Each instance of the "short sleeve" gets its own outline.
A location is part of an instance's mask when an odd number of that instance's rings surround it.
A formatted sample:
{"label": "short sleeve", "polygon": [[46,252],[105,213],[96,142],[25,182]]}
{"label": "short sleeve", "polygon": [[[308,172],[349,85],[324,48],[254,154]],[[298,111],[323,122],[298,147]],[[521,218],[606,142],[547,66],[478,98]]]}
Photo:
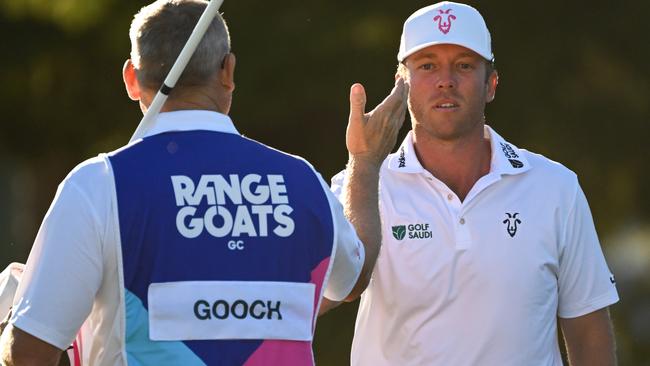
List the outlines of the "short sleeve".
{"label": "short sleeve", "polygon": [[102,277],[101,234],[100,221],[88,198],[74,182],[67,179],[60,186],[39,230],[31,251],[20,283],[17,290],[11,322],[16,327],[60,349],[65,349],[71,344],[83,322],[91,311],[95,295],[101,283]]}
{"label": "short sleeve", "polygon": [[331,180],[331,185],[330,189],[331,191],[338,199],[340,201],[342,200],[343,186],[344,185],[346,180],[345,177],[345,169],[334,176]]}
{"label": "short sleeve", "polygon": [[344,214],[342,205],[330,190],[327,184],[318,176],[328,200],[333,220],[335,240],[334,241],[335,248],[333,264],[331,270],[328,281],[325,288],[324,295],[327,298],[334,301],[341,301],[349,295],[357,281],[362,269],[365,258],[365,253],[364,248],[354,229],[347,219]]}
{"label": "short sleeve", "polygon": [[13,300],[24,268],[23,264],[13,262],[7,268],[0,273],[0,318],[4,319],[9,312],[11,307],[13,304]]}
{"label": "short sleeve", "polygon": [[562,318],[572,318],[584,315],[616,303],[619,299],[615,284],[614,278],[607,265],[597,236],[592,216],[584,193],[578,185],[573,205],[570,209],[566,222],[562,239],[559,266],[559,303],[558,316]]}

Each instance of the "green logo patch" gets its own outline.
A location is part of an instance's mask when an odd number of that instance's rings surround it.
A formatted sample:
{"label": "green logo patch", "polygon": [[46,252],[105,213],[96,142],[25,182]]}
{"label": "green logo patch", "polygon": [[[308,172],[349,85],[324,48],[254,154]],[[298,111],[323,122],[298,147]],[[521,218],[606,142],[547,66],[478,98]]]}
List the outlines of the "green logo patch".
{"label": "green logo patch", "polygon": [[404,225],[399,225],[397,226],[393,226],[392,229],[392,233],[395,239],[400,240],[401,240],[405,237],[406,231],[406,226]]}
{"label": "green logo patch", "polygon": [[392,226],[392,233],[394,238],[400,241],[404,239],[415,239],[419,240],[424,239],[429,239],[433,237],[432,232],[430,229],[430,223],[411,223],[411,224]]}

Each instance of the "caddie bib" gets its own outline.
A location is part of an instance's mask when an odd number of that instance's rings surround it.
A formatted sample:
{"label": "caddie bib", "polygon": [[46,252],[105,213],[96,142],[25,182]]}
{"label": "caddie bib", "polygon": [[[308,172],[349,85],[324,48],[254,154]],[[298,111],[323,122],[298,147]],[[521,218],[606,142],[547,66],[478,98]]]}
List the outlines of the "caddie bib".
{"label": "caddie bib", "polygon": [[313,365],[311,345],[317,308],[333,250],[333,222],[326,195],[313,169],[303,161],[236,134],[210,131],[194,130],[153,135],[111,154],[109,158],[114,174],[120,232],[126,327],[125,346],[129,365]]}

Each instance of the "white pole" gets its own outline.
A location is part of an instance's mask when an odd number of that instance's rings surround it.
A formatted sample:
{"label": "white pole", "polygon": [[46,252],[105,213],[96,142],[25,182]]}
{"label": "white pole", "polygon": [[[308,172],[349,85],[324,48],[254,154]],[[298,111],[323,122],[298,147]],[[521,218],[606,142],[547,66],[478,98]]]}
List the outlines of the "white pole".
{"label": "white pole", "polygon": [[132,142],[143,137],[151,127],[172,89],[174,88],[179,78],[211,23],[217,14],[223,0],[211,0],[198,21],[188,40],[174,64],[160,89],[153,100],[139,124],[130,140]]}

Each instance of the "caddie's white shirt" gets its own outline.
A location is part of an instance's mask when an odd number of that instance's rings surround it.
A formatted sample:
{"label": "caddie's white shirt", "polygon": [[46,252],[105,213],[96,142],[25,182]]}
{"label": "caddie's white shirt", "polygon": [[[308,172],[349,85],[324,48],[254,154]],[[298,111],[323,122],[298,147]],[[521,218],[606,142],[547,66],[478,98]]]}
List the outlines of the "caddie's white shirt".
{"label": "caddie's white shirt", "polygon": [[[124,349],[124,299],[120,299],[121,278],[118,258],[119,234],[116,211],[117,207],[113,176],[107,156],[101,155],[81,163],[62,182],[39,230],[15,298],[14,312],[11,321],[15,326],[61,349],[67,348],[72,342],[83,323],[80,334],[84,364],[97,365],[126,365]],[[354,230],[343,214],[342,207],[320,175],[316,173],[327,195],[333,217],[336,247],[324,295],[333,300],[341,300],[348,295],[356,281],[364,261],[363,247]],[[160,114],[147,136],[169,131],[206,130],[237,134],[238,133],[228,116],[210,111],[178,111]]]}
{"label": "caddie's white shirt", "polygon": [[[380,192],[383,244],[368,288],[362,296],[357,319],[351,357],[351,365],[376,366],[434,365],[455,366],[555,366],[563,364],[558,347],[556,319],[577,317],[600,309],[618,301],[618,296],[600,247],[588,205],[574,173],[559,164],[509,144],[486,125],[485,134],[491,141],[492,154],[490,172],[476,183],[463,202],[445,185],[422,167],[415,154],[410,133],[396,153],[389,155],[381,169]],[[332,189],[340,194],[344,178],[341,174],[333,179]]]}

